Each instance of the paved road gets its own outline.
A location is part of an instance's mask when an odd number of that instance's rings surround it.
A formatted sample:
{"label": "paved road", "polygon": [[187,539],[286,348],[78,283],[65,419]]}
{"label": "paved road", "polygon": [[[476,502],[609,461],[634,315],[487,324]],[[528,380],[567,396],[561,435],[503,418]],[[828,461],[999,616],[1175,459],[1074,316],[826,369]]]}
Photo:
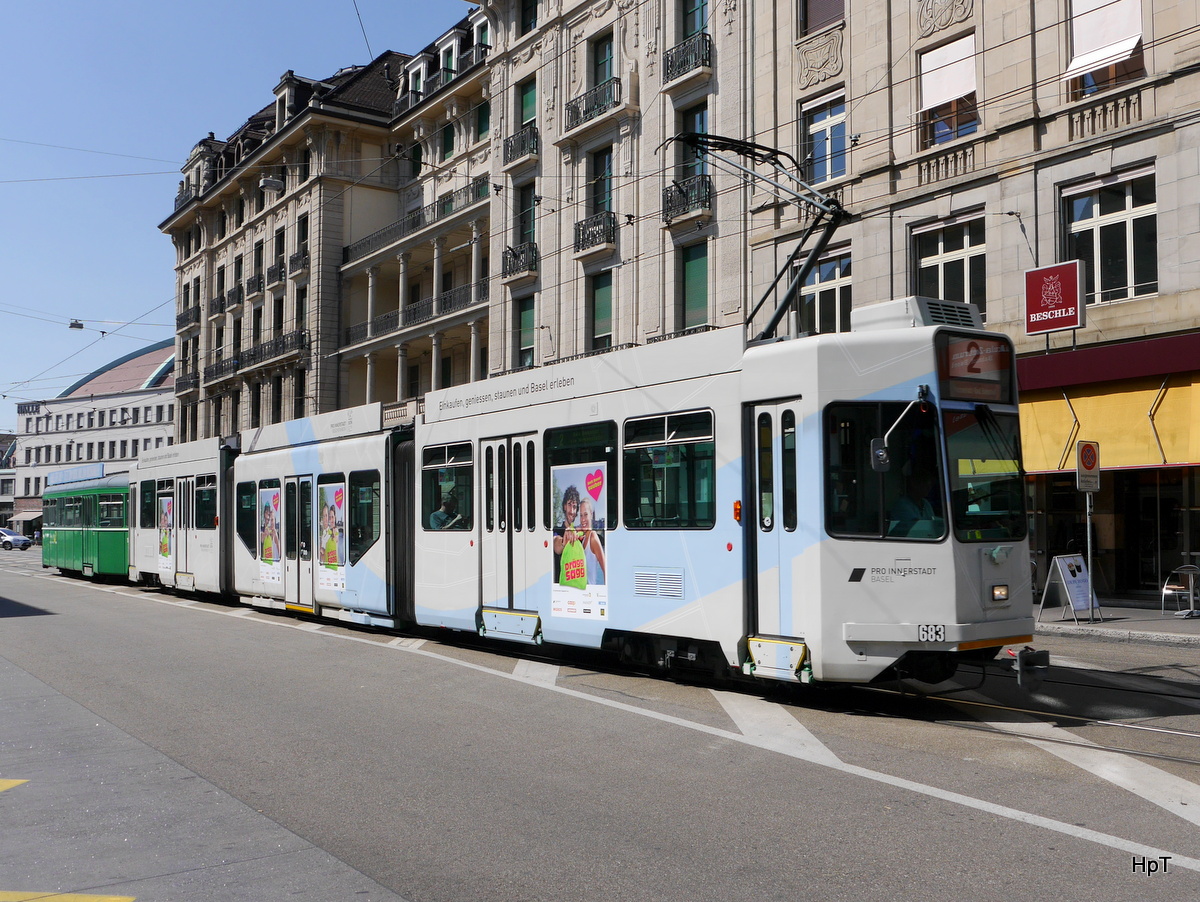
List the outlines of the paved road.
{"label": "paved road", "polygon": [[[683,900],[921,898],[1179,899],[1200,897],[1200,768],[1185,761],[1129,758],[1071,741],[1086,730],[1024,723],[1018,715],[943,707],[929,720],[905,716],[929,707],[888,700],[869,710],[839,693],[770,698],[518,658],[490,651],[353,631],[116,586],[100,587],[43,573],[28,560],[0,557],[0,892],[69,892],[164,900],[276,899],[547,900]],[[1143,704],[1130,717],[1167,717],[1176,728],[1200,728],[1184,708],[1149,712]],[[1180,756],[1200,761],[1200,745],[1175,737]]]}

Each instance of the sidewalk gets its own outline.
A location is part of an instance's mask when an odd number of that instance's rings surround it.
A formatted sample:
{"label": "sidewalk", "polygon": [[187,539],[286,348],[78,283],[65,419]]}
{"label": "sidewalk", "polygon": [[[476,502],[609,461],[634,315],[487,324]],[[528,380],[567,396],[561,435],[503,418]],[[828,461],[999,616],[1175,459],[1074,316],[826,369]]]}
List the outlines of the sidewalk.
{"label": "sidewalk", "polygon": [[[1200,647],[1200,618],[1187,618],[1176,616],[1169,605],[1164,615],[1159,607],[1150,608],[1120,606],[1120,599],[1114,599],[1111,605],[1101,599],[1098,611],[1093,611],[1094,622],[1088,623],[1088,612],[1075,612],[1074,618],[1069,607],[1047,607],[1040,612],[1041,619],[1034,624],[1036,634],[1051,634],[1093,638],[1105,641],[1132,642]],[[1039,617],[1039,604],[1034,605],[1035,620]]]}

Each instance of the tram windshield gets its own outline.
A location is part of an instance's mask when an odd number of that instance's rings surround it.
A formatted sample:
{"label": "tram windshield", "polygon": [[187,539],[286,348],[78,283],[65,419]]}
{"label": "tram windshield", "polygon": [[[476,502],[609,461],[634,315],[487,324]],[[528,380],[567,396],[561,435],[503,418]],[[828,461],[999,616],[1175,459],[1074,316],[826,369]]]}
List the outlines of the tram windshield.
{"label": "tram windshield", "polygon": [[[852,403],[830,405],[826,414],[826,481],[825,492],[826,530],[832,535],[860,538],[883,538],[902,541],[936,541],[944,538],[947,531],[944,497],[944,472],[939,451],[940,444],[937,413],[931,406],[892,402],[876,404]],[[886,471],[876,471],[871,464],[870,441],[886,435],[890,462]]]}
{"label": "tram windshield", "polygon": [[1026,528],[1018,420],[1016,414],[997,414],[986,405],[979,405],[972,411],[951,410],[943,412],[951,493],[952,521],[956,538],[961,541],[1009,541],[1025,538]]}

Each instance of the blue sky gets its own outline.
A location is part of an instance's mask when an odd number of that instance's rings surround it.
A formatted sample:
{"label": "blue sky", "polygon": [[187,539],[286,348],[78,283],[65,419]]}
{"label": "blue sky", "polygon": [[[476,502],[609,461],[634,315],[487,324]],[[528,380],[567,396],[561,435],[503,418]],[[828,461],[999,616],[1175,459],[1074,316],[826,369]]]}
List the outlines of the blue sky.
{"label": "blue sky", "polygon": [[[5,87],[0,105],[0,392],[0,430],[15,428],[17,402],[52,398],[91,371],[138,348],[174,336],[174,255],[169,239],[156,228],[172,210],[182,163],[193,146],[210,131],[224,139],[273,98],[271,91],[288,68],[302,76],[324,78],[346,65],[362,64],[386,50],[412,53],[431,42],[473,8],[462,0],[310,0],[275,3],[215,0],[199,5],[152,0],[40,0],[5,7],[6,39],[0,67]],[[71,319],[83,320],[85,330],[68,329]]]}

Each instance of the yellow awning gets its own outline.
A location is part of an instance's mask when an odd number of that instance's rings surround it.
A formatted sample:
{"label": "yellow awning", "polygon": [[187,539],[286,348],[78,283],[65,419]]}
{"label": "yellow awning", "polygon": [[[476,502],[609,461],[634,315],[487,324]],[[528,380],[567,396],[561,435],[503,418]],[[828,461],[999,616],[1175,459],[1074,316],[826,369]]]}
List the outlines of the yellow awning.
{"label": "yellow awning", "polygon": [[1102,389],[1079,384],[1058,390],[1044,389],[1021,394],[1020,411],[1025,469],[1031,473],[1075,469],[1075,443],[1080,440],[1099,441],[1101,469],[1176,466],[1200,462],[1200,430],[1192,426],[1200,423],[1200,393],[1192,379],[1198,374],[1182,373],[1164,379],[1156,377],[1103,384]]}

